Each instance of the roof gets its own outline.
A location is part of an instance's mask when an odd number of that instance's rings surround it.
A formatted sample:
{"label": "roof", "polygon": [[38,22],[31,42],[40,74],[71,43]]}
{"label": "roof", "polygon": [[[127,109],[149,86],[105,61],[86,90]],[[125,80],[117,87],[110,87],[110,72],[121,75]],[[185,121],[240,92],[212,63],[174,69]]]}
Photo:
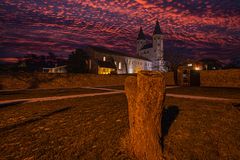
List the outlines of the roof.
{"label": "roof", "polygon": [[158,34],[163,34],[160,27],[159,22],[158,20],[157,20],[154,31],[153,35]]}
{"label": "roof", "polygon": [[121,52],[113,51],[103,47],[93,46],[89,46],[87,47],[95,51],[110,55],[121,56],[125,57],[129,57],[139,59],[150,61],[150,60],[144,57],[135,55],[129,55]]}
{"label": "roof", "polygon": [[144,46],[143,47],[141,50],[148,49],[153,47],[153,45],[154,44],[150,43],[148,44],[147,44]]}
{"label": "roof", "polygon": [[113,63],[106,61],[99,61],[97,62],[99,67],[110,68],[116,69],[116,67]]}
{"label": "roof", "polygon": [[142,29],[142,27],[140,27],[140,29],[137,40],[145,40],[146,39]]}

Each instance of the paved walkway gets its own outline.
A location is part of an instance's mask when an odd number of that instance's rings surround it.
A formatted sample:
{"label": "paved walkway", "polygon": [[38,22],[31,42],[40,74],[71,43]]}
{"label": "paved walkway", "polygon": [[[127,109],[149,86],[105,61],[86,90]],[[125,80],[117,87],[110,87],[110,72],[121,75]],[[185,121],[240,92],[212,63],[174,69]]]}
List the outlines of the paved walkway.
{"label": "paved walkway", "polygon": [[[51,101],[67,99],[77,98],[88,97],[106,95],[120,94],[124,93],[124,90],[120,90],[107,88],[86,87],[81,87],[83,88],[99,90],[110,91],[110,92],[97,93],[93,93],[76,95],[58,96],[45,97],[37,98],[32,98],[20,99],[1,101],[0,103],[0,107],[3,106],[7,106],[12,104],[25,103],[30,103],[47,101]],[[240,101],[240,99],[233,99],[214,97],[196,96],[187,95],[175,94],[171,94],[169,93],[165,95],[168,97],[180,98],[189,99],[203,100],[216,101],[229,101],[231,102]],[[171,87],[166,87],[169,88],[174,88],[177,86],[173,86]]]}
{"label": "paved walkway", "polygon": [[169,94],[171,93],[165,95],[168,97],[180,98],[189,99],[203,100],[216,101],[240,101],[240,99],[233,99],[225,98],[213,97],[197,96],[186,95],[178,94]]}
{"label": "paved walkway", "polygon": [[[109,90],[113,90],[115,89],[105,88],[103,87],[114,87],[111,85],[105,85],[103,86],[97,86],[91,87],[93,86],[80,87],[76,87],[68,88],[70,87],[55,88],[44,88],[28,89],[12,89],[0,90],[0,94],[2,92],[6,92],[21,91],[26,91],[30,90],[28,91],[35,90],[48,90],[63,89],[73,89],[80,88],[93,89],[97,88],[98,89]],[[173,88],[177,88],[180,86],[167,86],[166,88],[168,89]],[[116,86],[118,86],[117,84]]]}
{"label": "paved walkway", "polygon": [[13,104],[22,103],[32,103],[36,102],[51,101],[66,99],[78,98],[87,97],[97,96],[106,95],[110,95],[124,93],[124,91],[112,91],[112,92],[96,93],[85,94],[75,95],[59,96],[44,97],[40,98],[29,98],[23,99],[9,100],[0,102],[0,106],[4,106]]}

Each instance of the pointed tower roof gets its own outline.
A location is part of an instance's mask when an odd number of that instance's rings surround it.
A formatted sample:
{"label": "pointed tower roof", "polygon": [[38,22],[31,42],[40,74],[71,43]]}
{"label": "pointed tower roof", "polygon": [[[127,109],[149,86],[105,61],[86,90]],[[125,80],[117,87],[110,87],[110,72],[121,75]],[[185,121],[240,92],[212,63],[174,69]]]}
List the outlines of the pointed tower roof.
{"label": "pointed tower roof", "polygon": [[137,40],[145,40],[146,39],[144,34],[143,31],[142,27],[140,27],[140,29]]}
{"label": "pointed tower roof", "polygon": [[157,20],[155,28],[153,35],[158,34],[163,34],[160,27],[159,22],[158,20]]}

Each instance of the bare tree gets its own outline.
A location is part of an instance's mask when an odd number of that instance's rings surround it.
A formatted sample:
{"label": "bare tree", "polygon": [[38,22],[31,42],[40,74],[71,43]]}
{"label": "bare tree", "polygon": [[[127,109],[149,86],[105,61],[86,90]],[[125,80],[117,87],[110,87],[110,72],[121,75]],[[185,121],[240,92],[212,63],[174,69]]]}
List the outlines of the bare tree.
{"label": "bare tree", "polygon": [[183,62],[185,57],[180,53],[172,49],[168,49],[165,54],[165,57],[164,57],[167,64],[167,68],[168,67],[170,71],[176,71],[179,65]]}

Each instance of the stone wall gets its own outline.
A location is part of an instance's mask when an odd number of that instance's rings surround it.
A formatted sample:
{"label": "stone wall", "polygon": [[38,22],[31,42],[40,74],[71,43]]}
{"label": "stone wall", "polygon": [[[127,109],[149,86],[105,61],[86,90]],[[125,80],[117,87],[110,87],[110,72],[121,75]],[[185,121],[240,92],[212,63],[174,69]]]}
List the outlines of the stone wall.
{"label": "stone wall", "polygon": [[176,85],[174,78],[174,72],[167,72],[166,75],[166,85],[168,86],[172,86]]}
{"label": "stone wall", "polygon": [[202,71],[200,73],[200,78],[201,86],[212,87],[229,87],[240,88],[240,69],[230,69],[226,70],[222,70]]}
{"label": "stone wall", "polygon": [[[57,74],[39,73],[29,74],[24,73],[24,74],[1,75],[0,76],[0,90],[7,89],[22,89],[49,88],[72,88],[88,86],[97,86],[124,85],[125,80],[128,75],[106,75],[84,74]],[[166,80],[166,84],[169,85],[174,85],[174,79],[173,74],[169,73],[167,73]]]}

